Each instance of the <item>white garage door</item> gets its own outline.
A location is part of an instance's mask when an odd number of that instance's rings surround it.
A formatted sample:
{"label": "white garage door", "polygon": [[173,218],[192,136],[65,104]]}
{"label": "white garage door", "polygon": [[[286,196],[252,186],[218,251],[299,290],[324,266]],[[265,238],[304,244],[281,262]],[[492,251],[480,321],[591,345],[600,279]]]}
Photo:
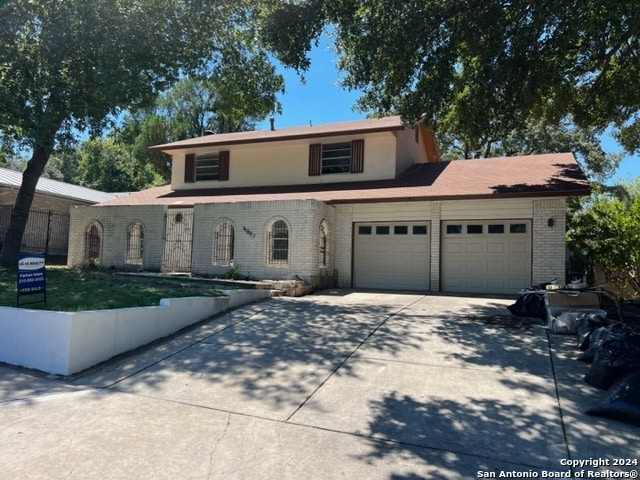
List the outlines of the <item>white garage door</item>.
{"label": "white garage door", "polygon": [[428,222],[395,222],[393,223],[356,223],[354,231],[354,287],[359,288],[393,289],[400,290],[418,290],[423,291],[429,289],[430,263],[430,226]]}
{"label": "white garage door", "polygon": [[446,292],[479,293],[492,293],[514,294],[523,288],[531,286],[531,224],[529,220],[511,220],[509,221],[499,221],[443,222],[442,231],[441,289]]}

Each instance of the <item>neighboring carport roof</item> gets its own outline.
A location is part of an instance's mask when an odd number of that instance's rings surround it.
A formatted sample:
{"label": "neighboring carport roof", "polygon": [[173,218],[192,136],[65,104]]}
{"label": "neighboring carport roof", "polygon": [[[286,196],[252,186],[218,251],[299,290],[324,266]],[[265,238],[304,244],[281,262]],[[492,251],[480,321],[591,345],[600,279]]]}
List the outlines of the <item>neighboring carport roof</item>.
{"label": "neighboring carport roof", "polygon": [[[88,204],[94,204],[110,200],[117,196],[118,194],[104,192],[76,185],[66,183],[42,177],[38,181],[36,188],[36,193],[54,196],[77,201]],[[0,167],[0,187],[6,187],[16,189],[20,188],[22,181],[22,172]]]}
{"label": "neighboring carport roof", "polygon": [[173,191],[169,185],[149,189],[103,202],[99,205],[141,205],[160,204],[178,206],[187,206],[204,203],[313,199],[329,203],[344,203],[431,200],[471,199],[536,196],[563,196],[586,195],[590,193],[589,183],[572,153],[561,153],[511,157],[492,158],[416,164],[396,178],[388,180],[342,183],[230,188],[215,188]]}

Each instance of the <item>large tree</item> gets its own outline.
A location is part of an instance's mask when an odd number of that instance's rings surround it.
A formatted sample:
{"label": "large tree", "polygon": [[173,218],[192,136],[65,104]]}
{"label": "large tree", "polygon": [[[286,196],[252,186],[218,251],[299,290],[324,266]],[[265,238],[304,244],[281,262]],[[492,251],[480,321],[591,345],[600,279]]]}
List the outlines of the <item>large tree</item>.
{"label": "large tree", "polygon": [[185,72],[202,66],[213,58],[211,54],[230,42],[239,40],[237,29],[245,26],[246,16],[254,3],[235,0],[69,0],[51,2],[47,0],[11,0],[0,3],[0,130],[3,136],[10,135],[31,152],[0,255],[0,266],[15,268],[23,234],[37,183],[56,144],[80,129],[98,130],[106,118],[122,109],[148,104],[156,92],[163,89]]}
{"label": "large tree", "polygon": [[146,163],[152,166],[157,174],[166,181],[170,179],[171,169],[171,157],[162,152],[149,150],[150,146],[162,144],[185,139],[191,137],[189,124],[181,118],[169,118],[149,110],[144,110],[127,115],[119,126],[109,134],[118,142],[126,146],[132,156],[140,163]]}
{"label": "large tree", "polygon": [[522,129],[515,129],[506,133],[499,139],[494,139],[484,136],[478,139],[467,140],[461,133],[449,132],[444,127],[438,136],[438,144],[444,160],[506,156],[539,154],[544,153],[573,152],[589,177],[602,183],[614,173],[623,157],[622,153],[606,153],[602,147],[597,129],[577,126],[567,119],[555,124],[550,125],[539,119],[530,119]]}
{"label": "large tree", "polygon": [[154,171],[151,164],[137,162],[124,145],[116,143],[112,138],[105,139],[97,138],[82,142],[78,149],[78,166],[75,181],[90,188],[108,192],[119,192],[136,191],[147,187],[154,182]]}
{"label": "large tree", "polygon": [[579,126],[601,130],[610,125],[617,127],[622,143],[630,150],[640,148],[636,134],[640,129],[640,4],[637,0],[539,0],[535,1],[477,0],[302,0],[284,3],[264,24],[263,37],[284,63],[304,71],[309,65],[308,51],[327,26],[334,36],[345,87],[364,90],[358,105],[363,109],[381,112],[398,111],[408,120],[424,119],[440,131],[457,134],[467,142],[496,141],[515,130],[523,131],[529,121],[538,120],[551,125],[569,117]]}
{"label": "large tree", "polygon": [[153,108],[135,112],[125,117],[121,125],[113,131],[113,136],[120,142],[126,145],[134,158],[140,163],[150,163],[165,180],[170,179],[170,159],[165,153],[148,150],[151,146],[203,135],[207,133],[224,133],[254,129],[256,123],[271,114],[281,112],[281,106],[276,95],[284,91],[284,80],[264,53],[228,48],[208,74],[198,77],[184,77],[158,98]]}
{"label": "large tree", "polygon": [[186,77],[182,79],[160,97],[157,103],[157,113],[172,121],[180,122],[188,127],[187,137],[203,135],[207,132],[222,133],[250,130],[255,129],[255,123],[264,119],[271,113],[281,112],[281,106],[277,99],[277,94],[284,91],[284,80],[264,53],[252,53],[230,48],[207,76],[202,78]]}

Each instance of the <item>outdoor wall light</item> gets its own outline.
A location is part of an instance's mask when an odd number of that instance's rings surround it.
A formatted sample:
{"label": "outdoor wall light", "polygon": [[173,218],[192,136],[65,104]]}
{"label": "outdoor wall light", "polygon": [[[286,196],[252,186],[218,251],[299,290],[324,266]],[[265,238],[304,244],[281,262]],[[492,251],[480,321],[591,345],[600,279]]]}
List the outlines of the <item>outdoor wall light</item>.
{"label": "outdoor wall light", "polygon": [[548,227],[553,227],[554,223],[554,219],[551,217],[550,217],[547,222]]}

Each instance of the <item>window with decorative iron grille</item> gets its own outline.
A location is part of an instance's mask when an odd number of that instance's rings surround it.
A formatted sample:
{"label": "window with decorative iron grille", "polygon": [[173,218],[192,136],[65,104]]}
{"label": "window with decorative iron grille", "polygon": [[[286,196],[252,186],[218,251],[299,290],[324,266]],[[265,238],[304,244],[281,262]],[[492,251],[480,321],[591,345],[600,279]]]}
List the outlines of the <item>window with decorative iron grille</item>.
{"label": "window with decorative iron grille", "polygon": [[212,256],[212,261],[214,265],[230,265],[234,257],[234,241],[235,231],[232,222],[228,220],[224,220],[217,223],[214,227],[213,249]]}
{"label": "window with decorative iron grille", "polygon": [[142,224],[138,222],[129,225],[127,231],[127,246],[125,258],[125,262],[129,264],[142,265],[143,261],[144,228]]}
{"label": "window with decorative iron grille", "polygon": [[319,256],[320,266],[327,266],[327,231],[326,226],[324,221],[320,223],[319,234]]}
{"label": "window with decorative iron grille", "polygon": [[288,263],[289,230],[287,224],[282,220],[278,220],[272,224],[271,228],[267,234],[267,245],[268,251],[267,253],[268,263],[272,264],[285,265]]}
{"label": "window with decorative iron grille", "polygon": [[100,226],[96,223],[91,223],[87,228],[85,232],[85,261],[91,262],[96,261],[100,259],[101,239],[101,230]]}

